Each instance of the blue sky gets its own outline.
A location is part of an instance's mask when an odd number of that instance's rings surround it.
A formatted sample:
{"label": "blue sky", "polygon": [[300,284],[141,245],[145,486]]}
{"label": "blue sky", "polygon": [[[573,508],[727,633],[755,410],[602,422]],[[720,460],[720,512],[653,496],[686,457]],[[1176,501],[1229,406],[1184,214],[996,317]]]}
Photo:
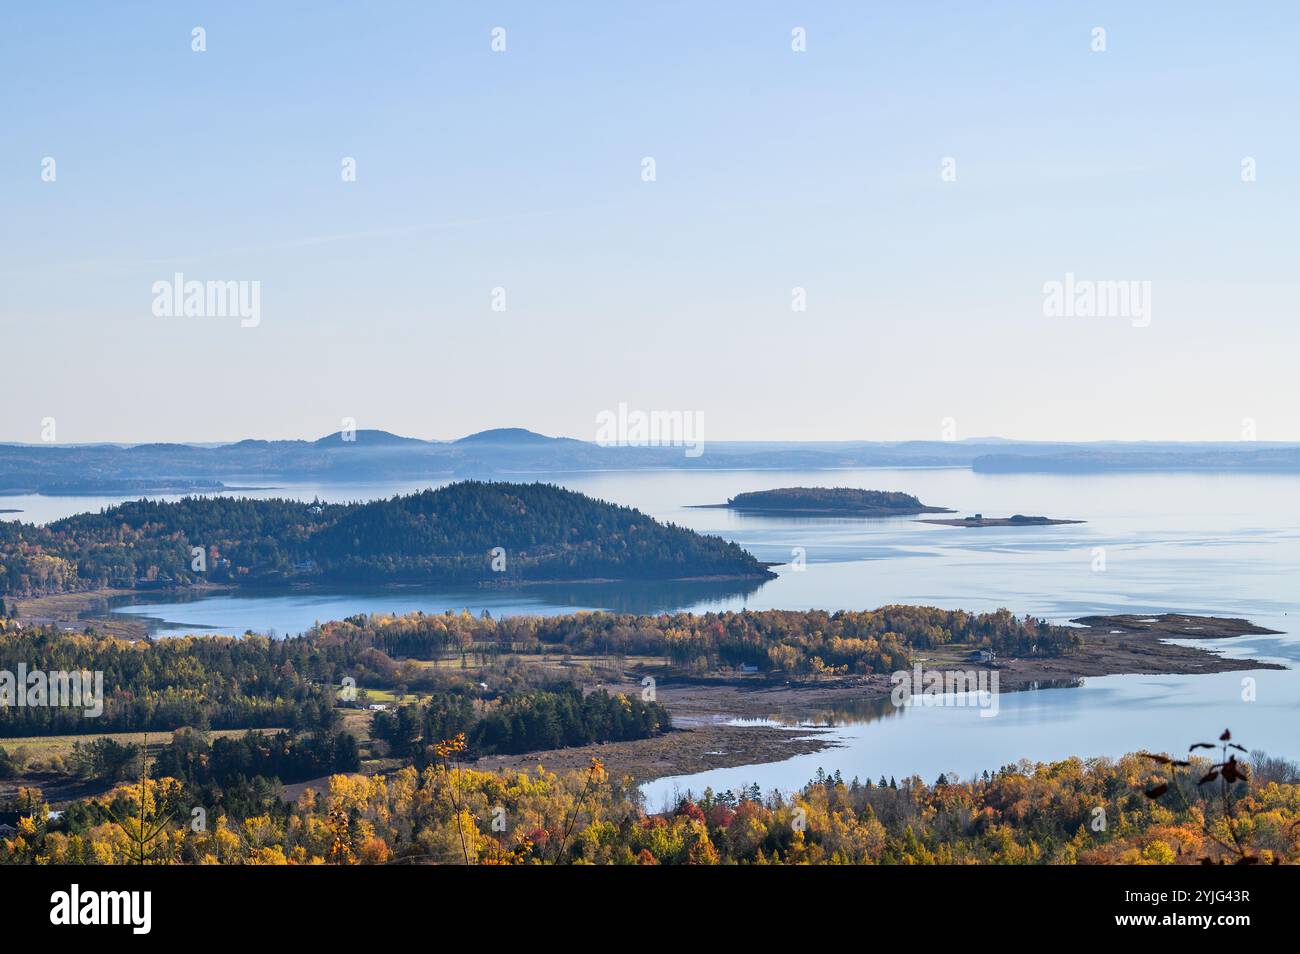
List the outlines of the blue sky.
{"label": "blue sky", "polygon": [[[0,394],[0,440],[38,441],[43,417],[55,417],[60,441],[317,437],[345,418],[419,437],[453,437],[485,427],[515,425],[591,439],[597,413],[619,405],[702,415],[707,439],[935,439],[949,417],[959,438],[1235,440],[1250,417],[1261,440],[1300,440],[1296,252],[1300,11],[1291,3],[562,3],[135,3],[5,7],[1,32],[0,319],[8,359]],[[261,322],[155,317],[150,287],[180,271],[189,279],[260,282]],[[1045,317],[1042,286],[1065,277],[1151,282],[1151,320]],[[792,28],[807,29],[807,53],[791,51]],[[341,181],[342,158],[356,157],[357,182]],[[1257,162],[1257,182],[1241,182],[1242,158]],[[506,312],[490,309],[492,288],[506,288]],[[806,288],[807,311],[790,310],[794,287]],[[194,26],[206,29],[206,52],[190,50]],[[506,28],[506,52],[489,48],[495,26]],[[655,158],[657,181],[641,180],[644,156]],[[43,158],[55,158],[57,180],[41,181]],[[1090,49],[1096,26],[1106,28],[1106,52]],[[939,176],[945,156],[956,160],[956,181]]]}

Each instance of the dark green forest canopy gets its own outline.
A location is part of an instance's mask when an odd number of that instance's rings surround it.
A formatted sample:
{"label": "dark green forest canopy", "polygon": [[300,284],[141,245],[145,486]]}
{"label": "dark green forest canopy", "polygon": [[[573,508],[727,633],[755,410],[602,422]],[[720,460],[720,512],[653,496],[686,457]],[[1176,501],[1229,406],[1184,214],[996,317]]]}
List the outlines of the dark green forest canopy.
{"label": "dark green forest canopy", "polygon": [[[39,526],[14,522],[0,523],[0,593],[25,595],[111,586],[186,585],[206,580],[222,584],[443,582],[456,583],[597,579],[760,578],[771,574],[751,555],[732,542],[660,522],[635,509],[610,504],[553,485],[468,481],[370,503],[332,504],[226,497],[191,497],[173,502],[141,500]],[[204,567],[195,570],[194,548],[202,548]]]}
{"label": "dark green forest canopy", "polygon": [[571,686],[553,690],[537,689],[507,693],[490,707],[477,706],[465,693],[435,692],[418,705],[401,706],[392,712],[376,712],[372,719],[372,735],[387,743],[391,755],[416,758],[418,765],[438,742],[465,733],[469,757],[503,753],[516,753],[646,738],[671,729],[671,719],[667,710],[656,702],[624,694],[611,694],[602,689],[586,694]]}

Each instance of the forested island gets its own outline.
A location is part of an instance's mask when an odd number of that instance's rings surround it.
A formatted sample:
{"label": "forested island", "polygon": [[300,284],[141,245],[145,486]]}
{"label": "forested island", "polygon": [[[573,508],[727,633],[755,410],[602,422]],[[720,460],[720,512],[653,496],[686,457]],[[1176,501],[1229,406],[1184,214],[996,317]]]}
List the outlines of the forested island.
{"label": "forested island", "polygon": [[498,583],[586,580],[765,579],[774,575],[737,544],[657,521],[638,510],[606,503],[553,485],[467,481],[406,496],[365,503],[340,504],[224,497],[193,497],[174,502],[140,500],[42,525],[0,522],[0,595],[25,595],[97,589],[182,587],[205,583],[241,586],[268,586],[289,584]]}
{"label": "forested island", "polygon": [[793,487],[741,493],[731,498],[724,504],[702,505],[698,506],[783,515],[848,516],[877,517],[911,515],[925,513],[952,513],[949,509],[924,505],[915,496],[901,492],[870,490],[844,487],[826,488]]}

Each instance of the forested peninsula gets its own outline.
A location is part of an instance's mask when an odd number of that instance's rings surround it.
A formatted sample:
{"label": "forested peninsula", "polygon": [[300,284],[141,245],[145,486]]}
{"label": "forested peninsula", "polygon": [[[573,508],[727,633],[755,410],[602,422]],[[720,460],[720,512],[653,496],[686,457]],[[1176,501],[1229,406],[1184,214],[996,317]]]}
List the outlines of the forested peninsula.
{"label": "forested peninsula", "polygon": [[469,481],[370,503],[334,504],[277,499],[192,497],[173,502],[140,500],[42,525],[0,522],[0,595],[19,596],[106,588],[172,588],[208,583],[239,586],[269,586],[290,584],[505,583],[587,580],[764,579],[774,575],[737,544],[657,521],[638,510],[601,501],[553,485]]}

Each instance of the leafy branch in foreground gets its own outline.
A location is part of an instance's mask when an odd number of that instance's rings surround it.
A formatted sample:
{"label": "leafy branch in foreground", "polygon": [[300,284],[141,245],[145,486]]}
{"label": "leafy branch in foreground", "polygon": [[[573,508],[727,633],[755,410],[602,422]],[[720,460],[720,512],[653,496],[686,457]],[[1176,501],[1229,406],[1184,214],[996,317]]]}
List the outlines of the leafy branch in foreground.
{"label": "leafy branch in foreground", "polygon": [[[1250,851],[1250,826],[1240,813],[1239,785],[1248,789],[1250,771],[1229,749],[1247,753],[1247,748],[1231,741],[1231,731],[1225,728],[1217,743],[1198,742],[1189,747],[1189,759],[1176,760],[1164,755],[1142,753],[1146,759],[1169,768],[1170,780],[1157,783],[1144,792],[1149,799],[1158,800],[1171,791],[1177,795],[1183,807],[1189,814],[1199,817],[1203,834],[1221,848],[1228,857],[1234,858],[1234,864],[1247,865],[1260,863],[1261,859]],[[1205,811],[1195,812],[1188,801],[1181,781],[1188,782],[1194,765],[1192,753],[1202,749],[1211,750],[1220,749],[1220,761],[1212,763],[1196,783],[1197,788],[1218,783],[1219,824],[1215,825],[1208,809],[1212,802],[1207,798]],[[1207,856],[1200,859],[1201,864],[1225,864],[1222,854],[1217,860]]]}
{"label": "leafy branch in foreground", "polygon": [[[461,845],[465,865],[471,864],[468,845],[465,836],[465,827],[466,823],[462,782],[463,776],[459,757],[466,751],[465,733],[461,732],[451,738],[439,742],[435,748],[435,755],[439,760],[441,769],[451,775],[454,764],[453,780],[448,789],[453,808],[456,827]],[[474,823],[471,815],[469,823]]]}
{"label": "leafy branch in foreground", "polygon": [[566,844],[585,800],[593,785],[598,785],[606,780],[607,774],[601,760],[596,757],[591,757],[583,788],[576,801],[566,825],[560,842],[556,852],[555,863],[558,864],[563,856]]}

